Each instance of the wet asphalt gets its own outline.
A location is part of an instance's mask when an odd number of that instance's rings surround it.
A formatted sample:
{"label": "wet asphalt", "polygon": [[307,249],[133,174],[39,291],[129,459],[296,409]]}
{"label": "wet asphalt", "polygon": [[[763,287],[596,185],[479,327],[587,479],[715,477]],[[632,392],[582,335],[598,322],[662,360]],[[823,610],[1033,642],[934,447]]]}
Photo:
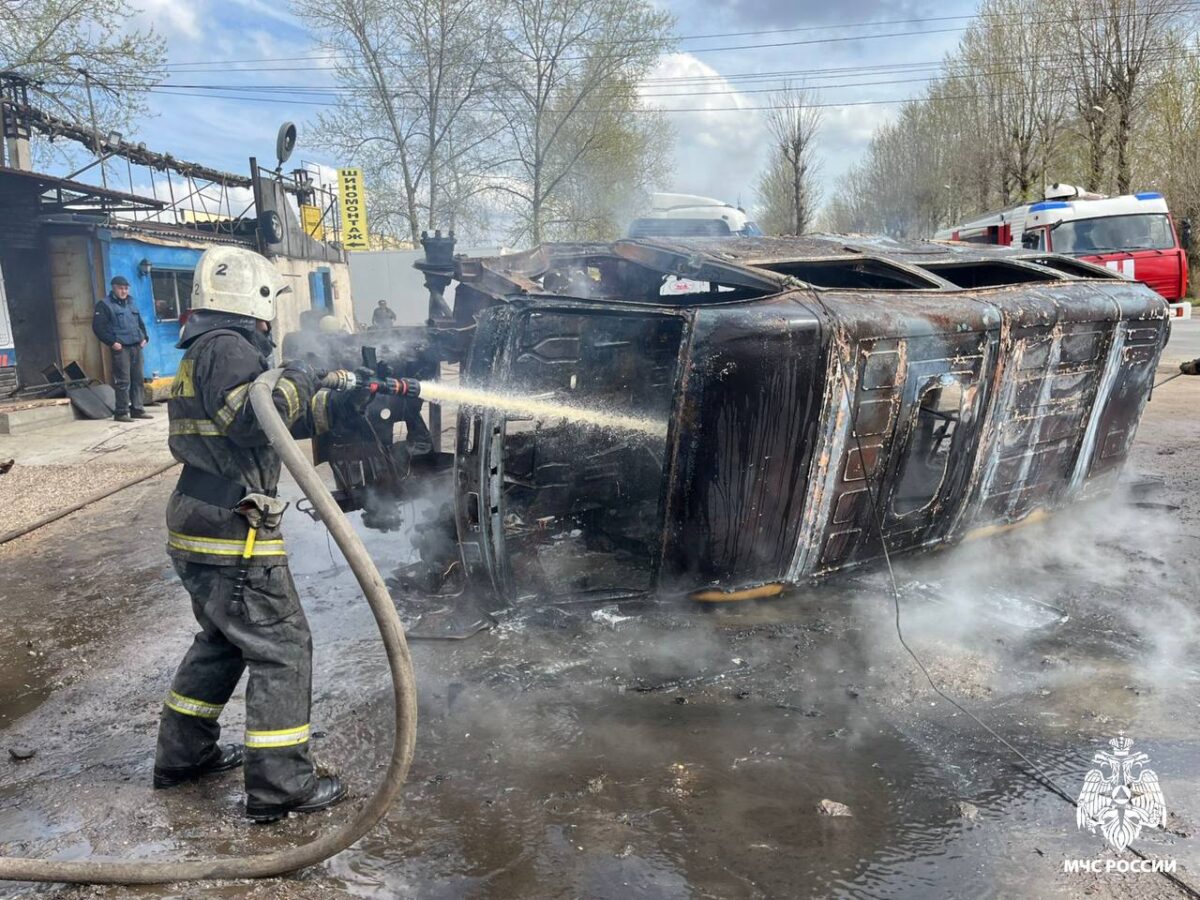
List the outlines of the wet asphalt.
{"label": "wet asphalt", "polygon": [[[1013,534],[900,563],[896,597],[884,570],[864,571],[758,604],[699,608],[671,598],[619,604],[538,604],[499,611],[489,629],[463,641],[414,641],[421,710],[416,761],[400,804],[357,846],[316,868],[268,883],[208,886],[205,895],[278,897],[615,898],[1186,896],[1158,874],[1064,874],[1063,859],[1118,859],[1100,838],[1076,827],[1074,809],[1039,783],[1013,748],[1074,797],[1095,752],[1123,730],[1159,774],[1170,816],[1166,830],[1145,831],[1135,846],[1151,857],[1176,860],[1178,876],[1200,887],[1200,707],[1199,702],[1200,492],[1192,471],[1199,386],[1178,380],[1152,402],[1137,445],[1136,469],[1166,479],[1154,492],[1078,509]],[[170,481],[159,478],[0,550],[0,850],[4,855],[157,857],[253,853],[302,841],[347,818],[346,808],[258,828],[241,819],[237,773],[165,793],[149,790],[156,717],[173,668],[190,639],[188,604],[163,555],[161,521]],[[390,723],[386,670],[370,616],[345,565],[317,525],[291,513],[285,531],[317,646],[313,723],[317,758],[349,779],[358,802],[370,791],[387,757]],[[465,599],[431,601],[395,589],[405,623],[426,632],[472,624],[480,615]],[[197,896],[195,885],[132,889],[7,884],[0,896]],[[404,534],[365,534],[384,577],[395,575],[413,554]],[[934,693],[896,633],[896,604],[903,635],[938,685],[1009,744]],[[228,737],[240,735],[240,691],[225,714]],[[823,799],[846,805],[849,817],[821,813]],[[34,752],[29,760],[10,759],[8,749]]]}

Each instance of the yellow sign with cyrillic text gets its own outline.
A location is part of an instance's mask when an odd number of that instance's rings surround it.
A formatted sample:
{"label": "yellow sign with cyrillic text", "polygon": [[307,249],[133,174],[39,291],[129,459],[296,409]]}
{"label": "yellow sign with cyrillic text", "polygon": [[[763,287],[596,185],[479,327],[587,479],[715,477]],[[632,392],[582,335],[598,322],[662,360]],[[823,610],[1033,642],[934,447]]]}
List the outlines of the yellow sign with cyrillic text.
{"label": "yellow sign with cyrillic text", "polygon": [[299,207],[303,226],[306,233],[315,239],[321,241],[325,240],[325,232],[322,208],[315,206],[301,204]]}
{"label": "yellow sign with cyrillic text", "polygon": [[338,172],[339,198],[339,206],[341,222],[341,243],[345,249],[366,249],[369,245],[363,176],[361,168],[340,168]]}

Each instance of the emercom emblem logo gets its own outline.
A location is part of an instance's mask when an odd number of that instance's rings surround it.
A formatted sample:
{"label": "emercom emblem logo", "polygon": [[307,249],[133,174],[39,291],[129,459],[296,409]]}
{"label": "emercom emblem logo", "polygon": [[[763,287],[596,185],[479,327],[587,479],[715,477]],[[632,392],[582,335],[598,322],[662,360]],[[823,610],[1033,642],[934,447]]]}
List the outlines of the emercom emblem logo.
{"label": "emercom emblem logo", "polygon": [[1107,842],[1118,851],[1124,850],[1139,837],[1143,828],[1163,828],[1166,824],[1167,811],[1157,774],[1148,767],[1149,757],[1143,752],[1133,752],[1133,741],[1122,733],[1108,742],[1112,751],[1097,751],[1093,759],[1095,766],[1086,774],[1077,807],[1077,826],[1094,834],[1098,830]]}

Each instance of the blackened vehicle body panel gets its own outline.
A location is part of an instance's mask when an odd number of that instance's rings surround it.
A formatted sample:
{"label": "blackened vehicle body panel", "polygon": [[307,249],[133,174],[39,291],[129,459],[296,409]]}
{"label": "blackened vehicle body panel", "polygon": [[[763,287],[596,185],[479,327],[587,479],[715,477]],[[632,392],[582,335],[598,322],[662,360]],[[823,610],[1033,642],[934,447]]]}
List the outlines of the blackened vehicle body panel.
{"label": "blackened vehicle body panel", "polygon": [[674,584],[690,585],[751,583],[777,580],[790,564],[798,539],[825,375],[823,337],[818,318],[789,294],[751,305],[692,309],[692,338],[684,364],[684,374],[674,416],[677,440],[671,466],[662,574]]}
{"label": "blackened vehicle body panel", "polygon": [[[548,246],[528,254],[471,262],[503,305],[552,310],[563,298],[538,295],[551,275],[557,290],[589,297],[578,316],[678,316],[684,321],[673,376],[639,382],[636,342],[613,350],[604,367],[615,373],[622,390],[591,398],[668,418],[663,464],[636,471],[618,456],[625,480],[620,490],[602,474],[596,459],[622,450],[576,428],[574,446],[528,430],[525,438],[486,444],[473,491],[483,497],[499,471],[529,473],[529,456],[551,447],[559,479],[533,488],[558,492],[554,505],[521,500],[523,510],[556,515],[557,540],[573,532],[582,577],[543,578],[548,570],[513,567],[514,554],[496,558],[490,580],[501,572],[506,598],[555,591],[712,587],[731,592],[774,582],[793,582],[878,559],[884,550],[909,551],[963,538],[1108,489],[1127,452],[1167,333],[1164,305],[1146,288],[1095,272],[1045,264],[1049,258],[994,248],[856,238],[622,241],[614,245]],[[481,384],[563,393],[562,384],[511,364],[537,331],[500,315],[479,330],[510,328],[505,363],[473,364],[469,376]],[[661,518],[641,517],[628,567],[611,562],[619,553],[596,510],[623,504],[630,484],[647,509],[658,477]],[[516,490],[493,489],[493,548]],[[503,414],[474,413],[496,428]],[[631,566],[644,566],[648,580],[633,578]],[[525,518],[508,523],[507,535],[518,533]],[[672,368],[660,354],[657,371]],[[682,293],[659,294],[682,283]]]}
{"label": "blackened vehicle body panel", "polygon": [[793,580],[881,555],[881,528],[891,550],[901,551],[945,539],[962,507],[964,486],[969,477],[988,400],[987,363],[994,358],[1001,318],[998,311],[980,303],[944,295],[905,296],[903,304],[892,298],[864,297],[831,292],[817,299],[834,335],[827,360],[830,374],[823,412],[822,450],[806,505],[808,526],[786,579]]}
{"label": "blackened vehicle body panel", "polygon": [[[460,560],[470,581],[504,603],[530,596],[618,596],[659,590],[728,593],[805,579],[877,560],[884,551],[913,551],[986,533],[1111,489],[1134,436],[1168,332],[1165,302],[1145,286],[1047,254],[984,246],[852,236],[799,238],[672,239],[543,245],[528,252],[486,259],[457,258],[453,315],[431,316],[430,340],[444,361],[461,361],[463,385],[653,420],[662,426],[642,432],[582,423],[568,414],[523,418],[493,406],[459,407],[451,491]],[[407,375],[400,357],[384,360],[395,375]]]}
{"label": "blackened vehicle body panel", "polygon": [[[502,599],[513,600],[530,593],[633,594],[652,590],[659,565],[669,433],[647,434],[580,424],[568,418],[539,421],[486,409],[460,411],[457,462],[459,532],[466,564],[476,577],[482,576]],[[611,309],[591,303],[541,297],[517,301],[482,315],[467,377],[485,382],[491,392],[557,397],[573,405],[668,422],[676,393],[680,353],[689,321],[670,309]]]}

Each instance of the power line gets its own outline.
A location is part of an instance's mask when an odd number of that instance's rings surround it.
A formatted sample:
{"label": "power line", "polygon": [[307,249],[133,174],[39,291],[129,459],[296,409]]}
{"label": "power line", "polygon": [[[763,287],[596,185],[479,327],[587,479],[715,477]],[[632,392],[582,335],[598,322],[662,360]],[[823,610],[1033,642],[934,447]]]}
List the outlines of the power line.
{"label": "power line", "polygon": [[[604,45],[616,45],[632,43],[669,45],[681,41],[731,38],[758,35],[801,33],[841,29],[885,27],[895,25],[921,24],[1009,18],[1001,13],[978,13],[968,14],[808,26],[717,32],[687,35],[670,35],[657,39],[601,39],[592,43]],[[688,53],[719,52],[731,50],[769,48],[825,43],[838,43],[847,41],[947,33],[967,30],[967,27],[915,30],[872,35],[853,35],[802,41],[687,49]],[[197,67],[224,66],[263,62],[337,61],[340,51],[331,51],[305,56],[241,58],[174,63],[165,64],[167,69],[185,69]],[[1159,10],[1112,15],[1104,14],[1080,17],[1060,17],[1029,21],[1026,25],[1066,24],[1113,19],[1141,18],[1160,14]],[[1180,0],[1172,12],[1176,14],[1196,9],[1199,4],[1193,0]],[[268,68],[264,69],[242,69],[238,71],[268,71],[293,70]],[[307,71],[312,67],[298,67],[294,70]],[[570,57],[575,61],[585,57]]]}
{"label": "power line", "polygon": [[[226,96],[214,95],[214,99],[237,99],[240,93],[247,102],[285,102],[276,97],[250,95],[289,95],[293,97],[329,97],[329,100],[290,100],[292,104],[315,105],[345,104],[343,99],[362,93],[359,89],[345,85],[254,85],[169,82],[148,90],[155,93],[204,96],[200,94],[183,94],[182,91],[230,91]],[[936,75],[920,78],[848,81],[840,84],[802,85],[816,91],[897,84],[929,83],[1024,74],[1023,70],[1014,68],[963,72],[946,71],[944,64],[900,64],[896,66],[841,67],[818,77],[839,77],[861,73],[865,75],[910,74],[922,71],[937,71]],[[760,88],[727,90],[681,90],[668,93],[640,92],[642,99],[666,99],[682,97],[702,97],[748,94],[777,93],[781,88]],[[1041,67],[1072,58],[1070,54],[1045,56],[997,58],[995,62],[1019,65],[1026,61],[1036,61]],[[1176,54],[1151,57],[1149,62],[1162,63],[1195,59],[1200,51],[1182,51]],[[673,79],[637,82],[639,87],[684,87],[693,82],[678,83]],[[798,77],[802,74],[812,75],[825,70],[798,70],[794,72],[776,73],[774,77]],[[359,103],[351,105],[360,108],[374,108],[374,104]],[[421,111],[411,107],[396,107],[397,111]],[[718,87],[726,78],[718,76],[712,79]],[[454,102],[454,95],[449,95],[448,102]],[[490,97],[500,92],[490,91]],[[66,83],[49,82],[60,86]],[[1174,49],[1164,45],[1161,49]]]}
{"label": "power line", "polygon": [[[761,29],[684,35],[662,38],[662,42],[668,42],[738,37],[767,34],[800,33],[838,29],[863,28],[969,20],[998,14],[986,13],[872,21],[866,22],[829,24],[825,25]],[[267,57],[167,63],[166,68],[181,68],[223,66],[244,62],[281,62],[329,59],[336,55],[336,50],[305,56]],[[622,41],[601,39],[597,43],[621,43]]]}
{"label": "power line", "polygon": [[[167,96],[190,96],[245,103],[267,103],[314,107],[337,106],[341,108],[376,109],[377,104],[348,102],[333,88],[296,85],[253,87],[249,85],[171,85],[150,89],[149,93]],[[1019,70],[1010,69],[962,73],[945,72],[933,77],[923,78],[856,81],[820,86],[821,90],[918,83],[945,83],[960,80],[1022,74]],[[788,103],[755,106],[711,107],[652,107],[634,110],[644,112],[739,112],[764,111],[789,108]],[[642,99],[697,98],[746,94],[775,93],[774,89],[761,88],[748,90],[722,91],[681,91],[670,93],[642,93]],[[835,108],[877,105],[900,104],[931,98],[910,96],[901,98],[880,98],[860,101],[830,102],[825,101],[804,105],[816,108]],[[1013,97],[1042,96],[1071,92],[1070,86],[1066,84],[1026,93],[1018,92],[1008,95]],[[1154,63],[1196,59],[1197,52],[1185,52],[1180,55],[1154,57]],[[973,93],[959,96],[947,95],[935,99],[944,100],[975,99],[990,95]],[[393,109],[399,113],[423,113],[422,108],[400,106]],[[273,94],[285,93],[290,96],[257,96],[262,93]],[[469,107],[474,110],[487,110],[487,105]]]}
{"label": "power line", "polygon": [[[1049,96],[1057,94],[1072,94],[1073,90],[1069,85],[1032,91],[1023,94],[1015,93],[995,95],[978,93],[932,97],[914,96],[839,102],[824,102],[804,104],[806,108],[822,109],[904,104],[934,99],[940,102],[985,99],[1018,99],[1023,96]],[[333,106],[355,109],[371,109],[368,105],[333,101],[320,101],[265,97],[233,96],[168,89],[152,89],[149,93],[173,96],[188,96],[248,103],[268,103],[314,107]],[[792,105],[770,104],[772,105],[717,107],[634,107],[607,111],[620,114],[637,113],[650,114],[673,113],[754,112],[791,109]],[[416,108],[397,107],[395,111],[419,113],[423,111]],[[1147,87],[1161,86],[1172,82],[1146,82]],[[1200,83],[1200,79],[1184,79],[1182,83],[1193,84]],[[485,107],[472,107],[476,111],[488,109]]]}
{"label": "power line", "polygon": [[[841,43],[862,40],[873,40],[924,36],[968,31],[967,27],[920,29],[907,31],[819,38],[805,40],[750,44],[737,44],[713,47],[689,48],[686,52],[694,54],[747,50],[760,50]],[[1083,22],[1108,20],[1114,16],[1102,15],[1075,18],[1064,17],[1030,20],[1024,24],[1033,26],[1054,25],[1071,25]],[[658,39],[613,39],[594,43],[616,45],[634,43],[641,45],[654,45],[669,46],[679,40],[671,35]],[[331,52],[314,56],[281,58],[288,61],[309,60],[327,60],[344,69],[362,69],[366,66],[341,60]],[[311,71],[312,66],[285,66],[281,67],[256,67],[238,68],[239,72]],[[1173,15],[1200,7],[1196,0],[1181,0],[1172,10]],[[937,22],[979,18],[977,16],[955,16],[951,17],[930,17],[922,21]],[[1121,20],[1159,15],[1158,10],[1116,16]],[[601,54],[586,56],[560,57],[559,61],[587,61]],[[743,33],[735,32],[715,33],[709,37],[736,37]],[[225,66],[257,61],[247,58],[242,60],[227,60]],[[521,59],[497,60],[501,64],[521,64]],[[389,69],[402,68],[399,63],[387,63],[383,66]],[[757,33],[786,33],[787,29],[754,32]],[[265,58],[260,61],[275,61],[280,58]],[[857,27],[853,26],[822,26],[827,27]],[[197,64],[176,64],[180,66]]]}

